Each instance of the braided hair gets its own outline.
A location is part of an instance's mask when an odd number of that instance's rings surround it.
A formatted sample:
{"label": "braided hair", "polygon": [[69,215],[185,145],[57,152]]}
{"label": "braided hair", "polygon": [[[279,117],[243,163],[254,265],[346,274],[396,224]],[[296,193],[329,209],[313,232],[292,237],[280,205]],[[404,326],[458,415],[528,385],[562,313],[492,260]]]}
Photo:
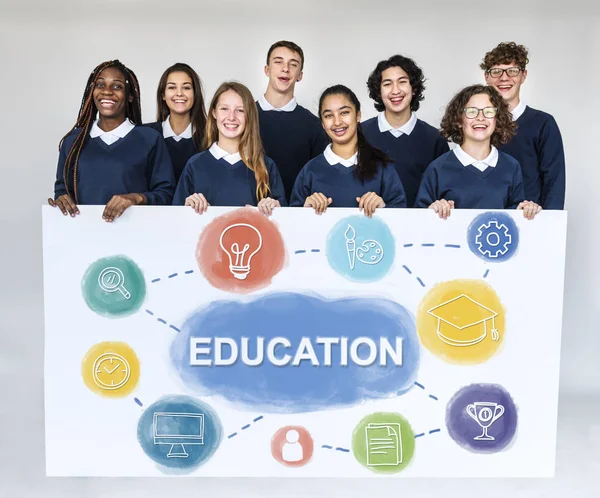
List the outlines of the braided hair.
{"label": "braided hair", "polygon": [[[125,93],[126,101],[125,116],[136,125],[142,125],[139,81],[133,71],[117,60],[112,60],[101,63],[93,70],[88,79],[81,103],[76,123],[59,142],[59,150],[65,139],[75,130],[79,127],[80,131],[66,157],[63,170],[63,178],[67,194],[72,196],[76,204],[78,203],[77,188],[77,170],[80,154],[87,140],[98,111],[93,98],[93,92],[96,82],[103,70],[110,67],[114,67],[123,73],[125,80]],[[69,189],[69,178],[73,179],[73,190],[72,195]]]}

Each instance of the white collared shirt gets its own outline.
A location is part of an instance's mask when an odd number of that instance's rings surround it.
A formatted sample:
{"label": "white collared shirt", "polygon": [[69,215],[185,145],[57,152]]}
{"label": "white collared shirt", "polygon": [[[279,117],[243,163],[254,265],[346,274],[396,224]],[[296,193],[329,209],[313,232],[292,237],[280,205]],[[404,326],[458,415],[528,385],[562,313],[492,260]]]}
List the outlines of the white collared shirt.
{"label": "white collared shirt", "polygon": [[410,135],[414,129],[417,123],[416,113],[412,112],[410,118],[405,124],[398,128],[393,128],[391,124],[387,120],[385,116],[385,111],[381,111],[378,115],[378,122],[379,130],[383,133],[389,131],[393,136],[397,138],[404,134]]}
{"label": "white collared shirt", "polygon": [[218,160],[222,158],[229,163],[233,165],[234,164],[241,160],[241,156],[238,152],[231,154],[226,151],[217,145],[217,142],[214,142],[209,149],[210,153]]}
{"label": "white collared shirt", "polygon": [[129,119],[125,119],[123,123],[116,128],[110,131],[104,131],[98,126],[99,119],[96,119],[91,128],[90,133],[90,137],[93,138],[100,137],[107,145],[111,145],[121,138],[124,138],[135,126]]}
{"label": "white collared shirt", "polygon": [[173,138],[177,143],[182,139],[192,139],[192,124],[191,122],[185,130],[179,135],[174,132],[170,124],[170,116],[167,116],[166,120],[162,122],[162,129],[164,138]]}
{"label": "white collared shirt", "polygon": [[292,100],[280,108],[276,108],[269,103],[263,95],[259,98],[258,102],[260,106],[263,111],[273,111],[271,110],[279,111],[290,112],[294,110],[297,106],[297,101],[295,97],[292,98]]}
{"label": "white collared shirt", "polygon": [[332,144],[328,144],[323,153],[327,161],[330,165],[341,164],[346,167],[351,167],[357,164],[358,152],[357,152],[352,156],[348,159],[344,159],[333,152],[332,148]]}
{"label": "white collared shirt", "polygon": [[471,165],[483,172],[489,167],[496,167],[498,160],[498,150],[492,144],[490,154],[484,159],[480,161],[476,160],[468,154],[459,146],[455,147],[453,150],[454,153],[463,166],[467,166]]}
{"label": "white collared shirt", "polygon": [[526,108],[526,105],[521,99],[519,103],[512,111],[512,117],[513,121],[516,121],[524,112]]}

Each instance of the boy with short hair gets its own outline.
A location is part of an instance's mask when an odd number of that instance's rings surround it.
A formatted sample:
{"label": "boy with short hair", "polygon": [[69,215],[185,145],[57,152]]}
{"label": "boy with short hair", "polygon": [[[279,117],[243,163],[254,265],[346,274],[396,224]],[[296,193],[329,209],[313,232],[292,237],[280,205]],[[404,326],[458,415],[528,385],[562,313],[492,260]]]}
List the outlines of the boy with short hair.
{"label": "boy with short hair", "polygon": [[564,150],[560,131],[553,116],[545,112],[528,107],[520,98],[520,89],[527,76],[528,52],[526,48],[513,42],[506,42],[498,45],[486,54],[480,66],[484,73],[486,84],[495,88],[509,105],[512,116],[517,125],[517,134],[506,144],[499,147],[499,149],[517,159],[521,165],[526,199],[541,205],[545,209],[564,209],[566,181]]}
{"label": "boy with short hair", "polygon": [[298,104],[294,96],[295,84],[303,79],[304,54],[301,48],[293,42],[283,40],[275,43],[269,48],[264,73],[270,79],[265,94],[258,99],[260,133],[266,155],[274,160],[280,172],[288,201],[290,197],[297,175],[306,163],[323,152],[328,142],[319,120],[313,113]]}

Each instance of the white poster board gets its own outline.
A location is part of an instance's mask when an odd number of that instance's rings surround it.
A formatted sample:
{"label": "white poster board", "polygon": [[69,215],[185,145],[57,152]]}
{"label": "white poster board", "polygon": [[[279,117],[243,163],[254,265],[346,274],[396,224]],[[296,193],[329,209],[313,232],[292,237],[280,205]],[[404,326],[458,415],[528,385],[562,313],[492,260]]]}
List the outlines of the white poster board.
{"label": "white poster board", "polygon": [[45,323],[45,395],[47,475],[55,476],[115,476],[448,477],[544,477],[554,473],[566,227],[565,212],[543,212],[529,222],[517,211],[454,211],[448,220],[441,220],[430,210],[379,210],[371,220],[353,209],[331,209],[319,217],[307,208],[278,208],[270,219],[251,209],[211,208],[202,216],[185,207],[133,207],[112,224],[101,220],[102,206],[80,206],[81,214],[73,219],[48,206],[43,208]]}

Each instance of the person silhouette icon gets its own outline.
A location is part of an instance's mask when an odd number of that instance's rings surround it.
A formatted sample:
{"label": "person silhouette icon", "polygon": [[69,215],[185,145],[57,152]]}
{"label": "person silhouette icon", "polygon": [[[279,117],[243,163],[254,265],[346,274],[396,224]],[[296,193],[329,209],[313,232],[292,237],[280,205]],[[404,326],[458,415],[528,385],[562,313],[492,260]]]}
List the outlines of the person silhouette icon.
{"label": "person silhouette icon", "polygon": [[282,459],[287,462],[298,462],[302,460],[304,456],[304,453],[302,445],[299,441],[300,435],[297,430],[292,429],[287,431],[285,436],[286,442],[282,448]]}

